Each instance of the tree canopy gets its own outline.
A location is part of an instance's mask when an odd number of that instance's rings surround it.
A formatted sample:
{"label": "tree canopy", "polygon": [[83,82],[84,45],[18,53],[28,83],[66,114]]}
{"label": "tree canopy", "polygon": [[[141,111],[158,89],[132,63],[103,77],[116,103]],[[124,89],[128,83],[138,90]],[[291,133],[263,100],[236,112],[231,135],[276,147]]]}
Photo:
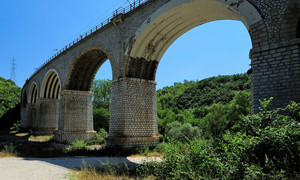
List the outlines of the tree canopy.
{"label": "tree canopy", "polygon": [[20,103],[21,92],[21,88],[17,86],[16,85],[13,81],[4,79],[5,78],[0,77],[0,117],[1,117],[9,110],[13,108],[19,103]]}

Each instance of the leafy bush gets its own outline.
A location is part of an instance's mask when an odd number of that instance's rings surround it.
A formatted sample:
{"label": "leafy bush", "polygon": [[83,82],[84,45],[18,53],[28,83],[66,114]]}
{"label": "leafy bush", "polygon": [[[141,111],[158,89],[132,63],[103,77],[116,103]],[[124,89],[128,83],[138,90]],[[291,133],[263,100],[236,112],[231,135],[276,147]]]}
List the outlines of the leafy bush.
{"label": "leafy bush", "polygon": [[222,164],[220,159],[217,155],[212,148],[206,145],[201,141],[196,139],[185,144],[187,146],[183,149],[182,143],[172,141],[169,145],[164,158],[163,156],[163,161],[159,163],[157,162],[153,162],[147,163],[139,167],[137,170],[140,176],[146,177],[150,175],[153,175],[159,179],[202,179],[206,178],[207,179],[220,178]]}
{"label": "leafy bush", "polygon": [[21,129],[20,121],[17,121],[17,123],[16,121],[10,129],[11,131],[15,131],[16,133],[20,131]]}
{"label": "leafy bush", "polygon": [[[245,131],[240,131],[236,132],[228,130],[218,142],[209,143],[200,139],[188,140],[185,142],[175,141],[171,141],[168,145],[164,145],[166,155],[161,163],[155,162],[147,163],[138,169],[140,176],[147,176],[152,174],[159,179],[298,179],[300,176],[300,127],[299,122],[300,108],[300,104],[293,102],[284,109],[270,110],[270,104],[272,99],[261,101],[261,107],[259,113],[244,118],[245,124]],[[173,128],[180,128],[180,123],[173,123]]]}
{"label": "leafy bush", "polygon": [[200,138],[201,136],[201,130],[197,127],[193,127],[191,124],[187,123],[181,124],[180,122],[176,121],[173,122],[167,125],[166,130],[166,135],[171,138],[177,141],[184,142],[188,141],[187,140],[187,139],[191,139]]}
{"label": "leafy bush", "polygon": [[93,109],[93,115],[94,129],[97,129],[104,128],[107,132],[109,128],[109,125],[110,113],[108,109],[100,108],[98,109]]}
{"label": "leafy bush", "polygon": [[86,149],[87,144],[88,143],[82,140],[77,140],[73,142],[72,142],[70,147],[68,148],[71,150],[82,150]]}
{"label": "leafy bush", "polygon": [[98,132],[97,131],[97,136],[101,137],[105,138],[104,137],[108,136],[108,134],[105,130],[104,128],[100,128]]}

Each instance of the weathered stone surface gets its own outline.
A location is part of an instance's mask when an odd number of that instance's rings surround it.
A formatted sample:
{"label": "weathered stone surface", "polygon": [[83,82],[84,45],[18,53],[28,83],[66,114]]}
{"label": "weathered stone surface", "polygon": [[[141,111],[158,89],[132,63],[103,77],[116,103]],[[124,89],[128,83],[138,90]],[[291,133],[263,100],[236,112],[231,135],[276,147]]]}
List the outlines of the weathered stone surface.
{"label": "weathered stone surface", "polygon": [[36,128],[37,123],[36,119],[37,121],[36,116],[37,112],[36,109],[36,105],[34,104],[27,104],[27,118],[26,116],[27,122],[26,127],[31,128]]}
{"label": "weathered stone surface", "polygon": [[69,90],[65,90],[61,92],[60,99],[60,109],[58,126],[58,130],[55,134],[55,140],[62,142],[66,141],[67,142],[71,142],[77,139],[82,140],[88,140],[92,138],[96,133],[93,128],[92,95],[91,91],[81,91]]}
{"label": "weathered stone surface", "polygon": [[156,99],[156,84],[154,81],[137,79],[135,78],[123,78],[112,82],[112,96],[110,123],[109,130],[108,145],[111,146],[115,141],[119,145],[123,145],[124,147],[141,145],[141,139],[148,139],[150,144],[158,143],[157,137],[158,135]]}
{"label": "weathered stone surface", "polygon": [[50,99],[41,98],[37,99],[37,119],[35,133],[38,134],[50,134],[57,130],[58,126],[59,106],[59,100],[57,99]]}

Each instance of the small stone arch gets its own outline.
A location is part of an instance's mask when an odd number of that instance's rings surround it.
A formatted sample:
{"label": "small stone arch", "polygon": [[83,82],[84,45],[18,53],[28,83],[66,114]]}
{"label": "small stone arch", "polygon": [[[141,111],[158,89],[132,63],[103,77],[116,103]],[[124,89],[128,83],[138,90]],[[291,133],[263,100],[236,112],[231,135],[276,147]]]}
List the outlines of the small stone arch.
{"label": "small stone arch", "polygon": [[[66,85],[66,89],[69,90],[87,91],[91,91],[92,85],[96,74],[98,70],[102,65],[105,62],[109,59],[107,53],[97,48],[91,48],[84,51],[78,56],[76,58],[69,72],[67,81]],[[111,60],[110,63],[112,65]]]}
{"label": "small stone arch", "polygon": [[31,85],[29,92],[29,98],[28,96],[29,102],[29,103],[34,104],[36,104],[38,96],[38,90],[37,85],[34,81]]}
{"label": "small stone arch", "polygon": [[44,98],[55,99],[59,99],[60,97],[61,86],[61,82],[58,74],[56,70],[52,69],[50,69],[46,74],[43,79],[43,80],[40,97]]}

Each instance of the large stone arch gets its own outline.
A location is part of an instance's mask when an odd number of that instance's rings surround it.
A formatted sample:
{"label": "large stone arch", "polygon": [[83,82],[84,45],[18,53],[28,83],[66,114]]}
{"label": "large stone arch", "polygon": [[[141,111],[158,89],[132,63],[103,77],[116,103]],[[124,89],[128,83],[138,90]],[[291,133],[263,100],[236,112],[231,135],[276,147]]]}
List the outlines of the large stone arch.
{"label": "large stone arch", "polygon": [[[156,96],[156,87],[155,76],[158,65],[164,53],[174,41],[186,32],[199,25],[212,21],[227,19],[242,21],[248,30],[250,31],[253,25],[261,23],[262,18],[258,10],[252,4],[247,1],[236,3],[232,1],[220,0],[172,0],[159,8],[155,11],[138,27],[125,52],[126,62],[126,70],[124,78],[113,81],[111,110],[110,129],[108,140],[108,145],[136,146],[143,145],[151,146],[158,143],[158,139]],[[114,96],[115,94],[126,95],[124,99]],[[254,36],[250,33],[252,39],[261,38]],[[265,30],[264,23],[260,27]]]}
{"label": "large stone arch", "polygon": [[84,51],[77,57],[76,58],[72,65],[71,69],[69,72],[67,81],[66,85],[66,89],[69,90],[87,91],[91,91],[92,86],[95,76],[99,69],[106,60],[108,60],[108,55],[103,51],[97,48],[91,48]]}
{"label": "large stone arch", "polygon": [[61,94],[62,98],[60,102],[60,113],[58,130],[55,137],[57,141],[66,141],[71,142],[77,139],[82,139],[87,140],[92,138],[95,134],[93,126],[93,115],[92,94],[91,90],[95,76],[101,66],[104,62],[108,60],[108,55],[103,51],[98,48],[90,48],[85,50],[76,57],[73,63],[69,72],[66,85],[66,89]]}
{"label": "large stone arch", "polygon": [[[262,21],[262,18],[259,11],[252,4],[247,1],[245,1],[238,3],[233,3],[228,1],[202,0],[186,0],[182,1],[176,0],[168,3],[160,8],[152,14],[149,17],[137,30],[133,39],[134,43],[127,47],[128,58],[127,65],[126,76],[129,77],[139,78],[149,80],[155,80],[156,69],[163,55],[173,42],[182,35],[193,28],[205,23],[218,20],[223,20],[228,19],[241,21],[249,31],[251,31],[251,26]],[[257,38],[250,32],[251,40]],[[254,47],[256,45],[252,43]]]}

